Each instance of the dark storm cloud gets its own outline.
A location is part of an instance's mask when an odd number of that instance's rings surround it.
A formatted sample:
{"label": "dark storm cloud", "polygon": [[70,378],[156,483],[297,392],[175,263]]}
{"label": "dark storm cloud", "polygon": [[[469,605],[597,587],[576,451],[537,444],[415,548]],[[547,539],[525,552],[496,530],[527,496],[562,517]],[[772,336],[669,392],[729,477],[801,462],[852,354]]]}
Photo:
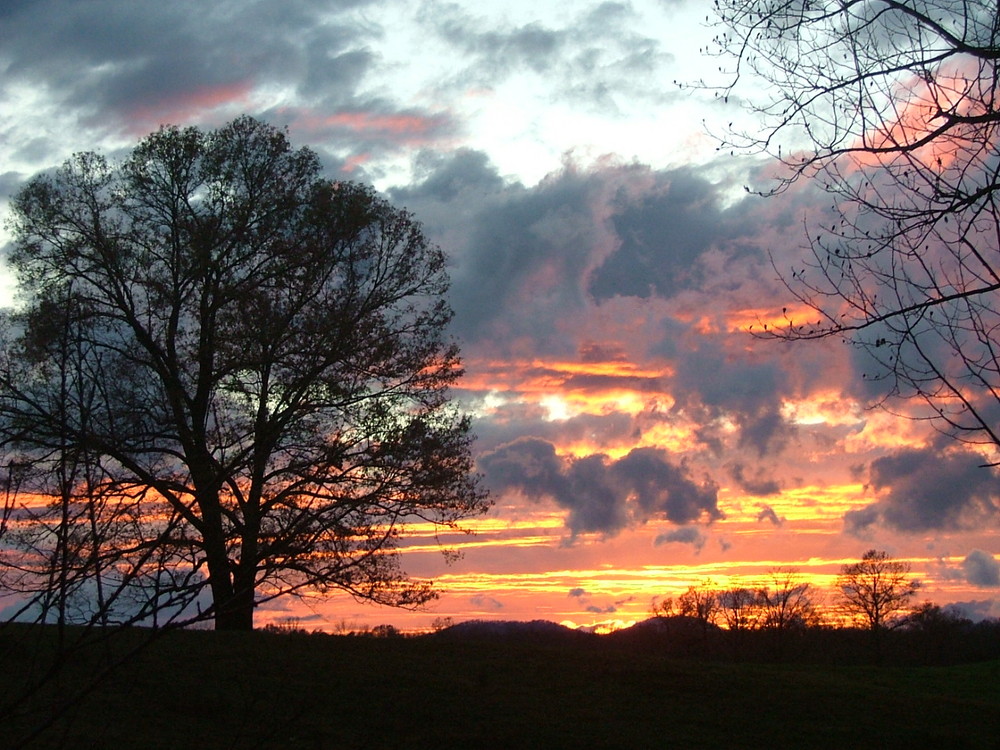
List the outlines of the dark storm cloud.
{"label": "dark storm cloud", "polygon": [[870,486],[885,495],[879,501],[863,509],[845,514],[845,521],[849,531],[858,532],[878,521],[903,532],[918,532],[966,528],[977,521],[994,520],[1000,511],[995,470],[982,467],[982,456],[971,451],[943,453],[933,448],[902,450],[892,455],[879,458],[872,462],[870,470]]}
{"label": "dark storm cloud", "polygon": [[[673,383],[678,408],[695,409],[702,407],[706,410],[704,421],[708,422],[722,413],[733,414],[739,431],[739,446],[753,450],[761,457],[783,449],[792,428],[781,414],[782,398],[789,393],[788,372],[777,359],[750,358],[743,350],[728,351],[728,341],[718,337],[700,336],[690,349],[677,355],[677,370]],[[705,437],[710,441],[714,438],[710,432]]]}
{"label": "dark storm cloud", "polygon": [[598,301],[618,296],[648,297],[653,295],[670,298],[686,288],[698,288],[705,283],[705,271],[698,261],[706,251],[746,230],[745,217],[738,208],[723,209],[719,188],[692,170],[682,169],[661,175],[657,188],[638,196],[618,197],[612,219],[615,232],[620,239],[620,247],[594,272],[588,289]]}
{"label": "dark storm cloud", "polygon": [[966,581],[973,585],[983,587],[1000,587],[1000,563],[988,552],[978,549],[973,549],[962,562],[962,568]]}
{"label": "dark storm cloud", "polygon": [[730,475],[742,490],[753,495],[762,496],[778,494],[781,490],[780,484],[772,478],[768,477],[762,467],[756,467],[750,476],[745,466],[741,463],[734,463],[728,467]]}
{"label": "dark storm cloud", "polygon": [[572,533],[600,533],[612,535],[631,525],[659,517],[680,524],[704,520],[710,521],[723,517],[717,506],[717,487],[708,479],[699,483],[691,477],[687,466],[671,464],[665,451],[649,448],[635,449],[616,462],[599,453],[574,460],[557,456],[553,444],[531,437],[517,440],[482,455],[477,462],[487,484],[494,492],[518,491],[532,499],[549,498],[568,511],[566,523]]}
{"label": "dark storm cloud", "polygon": [[[707,278],[702,266],[704,255],[746,229],[743,204],[722,208],[725,185],[715,185],[684,170],[657,172],[634,165],[609,165],[586,170],[569,167],[530,188],[503,182],[493,165],[479,152],[462,151],[450,157],[428,156],[418,165],[420,178],[415,184],[389,192],[394,201],[411,209],[452,257],[452,299],[456,314],[456,328],[465,341],[510,341],[529,336],[536,350],[563,355],[576,354],[583,343],[566,337],[560,322],[596,313],[595,302],[603,308],[614,298],[648,299],[652,296],[669,297],[684,291],[700,291]],[[756,445],[769,439],[768,430],[774,428],[766,413],[748,416],[745,432]],[[751,251],[737,247],[734,258],[748,255]],[[672,334],[664,330],[665,341],[672,341]]]}

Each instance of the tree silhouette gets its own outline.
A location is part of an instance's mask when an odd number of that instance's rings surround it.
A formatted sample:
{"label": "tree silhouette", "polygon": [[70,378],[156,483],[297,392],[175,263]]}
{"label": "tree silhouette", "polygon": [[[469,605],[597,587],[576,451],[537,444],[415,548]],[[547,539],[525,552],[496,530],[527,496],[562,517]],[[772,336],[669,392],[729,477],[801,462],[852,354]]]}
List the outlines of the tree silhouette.
{"label": "tree silhouette", "polygon": [[724,97],[737,97],[748,105],[756,125],[723,138],[727,148],[773,155],[788,169],[768,194],[783,191],[802,178],[815,179],[832,201],[826,216],[815,218],[808,231],[809,257],[789,267],[775,257],[776,268],[792,297],[784,310],[783,324],[765,324],[765,335],[791,340],[845,337],[865,353],[867,377],[884,383],[883,398],[914,398],[925,410],[915,412],[958,440],[983,445],[996,462],[1000,441],[995,414],[1000,406],[1000,360],[995,334],[1000,321],[1000,172],[998,88],[1000,49],[1000,15],[993,0],[850,0],[833,4],[812,1],[717,0],[715,10],[721,30],[711,51],[722,58],[723,84],[702,83]]}
{"label": "tree silhouette", "polygon": [[881,653],[882,635],[892,617],[905,609],[919,588],[919,582],[910,578],[910,565],[906,562],[893,559],[886,552],[872,549],[864,554],[859,562],[842,566],[837,582],[842,606],[849,616],[864,623],[871,632],[877,658]]}
{"label": "tree silhouette", "polygon": [[57,171],[30,181],[13,200],[14,266],[26,305],[6,315],[0,362],[0,437],[9,461],[36,469],[18,489],[22,495],[50,491],[52,473],[71,456],[83,456],[102,498],[101,515],[130,507],[135,523],[104,564],[145,555],[161,570],[181,571],[190,599],[207,586],[217,629],[251,629],[255,605],[281,596],[341,590],[363,599],[396,606],[418,606],[434,595],[428,583],[407,579],[399,560],[398,539],[409,522],[452,527],[488,506],[471,468],[469,420],[454,409],[447,390],[461,374],[457,348],[445,335],[451,312],[443,296],[448,286],[442,250],[429,244],[411,215],[392,207],[365,186],[321,179],[319,160],[309,149],[293,150],[283,132],[244,116],[215,131],[166,126],[142,140],[121,164],[92,153],[77,154]]}
{"label": "tree silhouette", "polygon": [[759,627],[768,632],[776,658],[783,658],[790,632],[801,631],[817,624],[820,619],[816,606],[817,593],[813,585],[801,580],[797,570],[784,568],[777,568],[769,572],[770,584],[760,588],[759,593],[760,618]]}

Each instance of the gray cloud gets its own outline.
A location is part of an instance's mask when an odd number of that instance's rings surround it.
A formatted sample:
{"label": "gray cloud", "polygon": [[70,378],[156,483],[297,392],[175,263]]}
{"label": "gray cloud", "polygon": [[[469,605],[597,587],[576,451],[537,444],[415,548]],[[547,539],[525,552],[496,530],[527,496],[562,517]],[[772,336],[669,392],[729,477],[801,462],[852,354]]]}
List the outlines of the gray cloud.
{"label": "gray cloud", "polygon": [[743,463],[733,463],[728,467],[730,475],[740,488],[752,495],[763,496],[778,494],[781,490],[779,482],[772,478],[767,477],[763,467],[756,467],[750,477]]}
{"label": "gray cloud", "polygon": [[978,549],[973,549],[962,562],[962,568],[967,582],[975,586],[988,587],[1000,587],[1000,563],[988,552]]}
{"label": "gray cloud", "polygon": [[423,180],[410,188],[391,191],[392,198],[414,210],[453,258],[452,295],[457,332],[468,342],[529,334],[541,348],[572,353],[576,343],[555,335],[553,319],[586,307],[586,294],[581,288],[581,268],[586,268],[595,249],[595,217],[592,210],[605,186],[599,176],[565,173],[532,189],[500,183],[495,168],[477,153],[465,151],[447,160],[432,160],[434,168],[425,172]]}
{"label": "gray cloud", "polygon": [[686,527],[666,532],[657,536],[654,541],[654,545],[658,546],[669,543],[674,543],[689,544],[693,546],[696,552],[700,552],[707,540],[706,536],[699,528],[693,527]]}
{"label": "gray cloud", "polygon": [[[754,451],[760,457],[779,451],[784,447],[794,427],[786,422],[781,413],[782,395],[789,393],[788,373],[778,360],[751,356],[744,352],[730,352],[727,347],[728,342],[720,337],[703,336],[687,350],[677,356],[677,371],[672,383],[678,408],[693,410],[705,408],[703,424],[724,413],[733,414],[739,431],[738,446]],[[704,436],[710,441],[714,438],[710,431]]]}
{"label": "gray cloud", "polygon": [[646,85],[646,79],[673,58],[655,38],[628,29],[635,16],[628,4],[607,2],[584,11],[556,30],[536,21],[525,24],[487,22],[455,5],[427,4],[419,18],[431,34],[450,46],[455,59],[452,74],[439,85],[447,88],[495,87],[517,74],[537,75],[561,82],[554,95],[556,100],[567,101],[578,107],[600,108],[604,112],[617,112],[619,103],[625,101],[649,100],[660,101],[670,96],[664,87]]}
{"label": "gray cloud", "polygon": [[569,442],[585,442],[599,452],[606,448],[616,447],[622,443],[637,436],[637,428],[632,418],[627,414],[616,412],[601,415],[583,414],[563,420],[549,420],[545,410],[537,406],[515,403],[497,407],[491,417],[475,420],[476,445],[480,451],[487,452],[525,435],[531,435],[554,444],[565,444]]}
{"label": "gray cloud", "polygon": [[630,598],[611,604],[602,606],[586,603],[590,595],[582,588],[578,587],[570,590],[569,596],[579,600],[579,604],[584,607],[586,612],[598,614],[612,614],[618,611],[619,607],[632,599]]}
{"label": "gray cloud", "polygon": [[[734,347],[731,331],[706,334],[687,321],[673,318],[666,307],[652,315],[641,307],[645,300],[704,295],[708,286],[713,300],[730,297],[718,268],[721,258],[738,261],[744,269],[763,260],[760,252],[733,240],[751,227],[743,201],[722,209],[725,186],[711,183],[688,169],[658,172],[634,166],[609,165],[586,170],[568,168],[533,187],[505,183],[484,153],[463,150],[449,157],[426,153],[418,163],[418,183],[392,191],[392,199],[411,208],[453,258],[451,299],[456,312],[455,329],[469,352],[488,352],[482,356],[501,358],[530,351],[530,355],[593,361],[639,360],[649,354],[673,365],[674,374],[658,379],[618,376],[620,386],[637,392],[670,393],[676,400],[675,410],[700,423],[702,444],[720,455],[733,441],[709,426],[724,416],[737,425],[736,448],[760,457],[781,452],[795,428],[782,417],[782,398],[812,384],[793,380],[793,368],[776,348],[758,353]],[[586,322],[602,315],[613,319],[624,312],[632,318],[647,316],[646,328],[608,345],[592,342]],[[558,443],[559,429],[533,415],[523,414],[537,426],[507,420],[481,424],[491,448],[503,442],[488,435],[499,430],[536,435]],[[588,392],[616,386],[609,375],[580,374],[564,380],[560,387]],[[780,489],[772,478],[739,470],[737,476],[747,491],[772,495]],[[731,282],[753,284],[753,273],[745,271]],[[759,296],[742,290],[749,306]],[[621,436],[625,422],[614,429]]]}
{"label": "gray cloud", "polygon": [[685,464],[676,465],[669,462],[665,451],[653,448],[636,448],[611,465],[611,470],[619,485],[628,488],[640,510],[642,518],[662,516],[675,523],[682,524],[698,521],[706,512],[710,519],[721,518],[721,513],[716,506],[718,486],[707,480],[699,484],[692,480]]}
{"label": "gray cloud", "polygon": [[[727,185],[715,185],[687,169],[658,172],[633,165],[612,165],[583,170],[569,167],[531,188],[505,182],[483,153],[465,150],[446,157],[426,152],[417,162],[417,183],[390,191],[393,201],[409,207],[452,258],[452,300],[456,313],[456,330],[465,342],[505,342],[529,336],[537,352],[576,354],[586,342],[566,336],[564,321],[609,313],[614,300],[630,299],[634,305],[652,297],[669,298],[684,292],[701,293],[704,284],[719,285],[718,272],[707,273],[703,265],[709,254],[716,265],[720,254],[747,262],[758,255],[729,241],[748,228],[744,202],[721,209]],[[704,395],[706,403],[733,403],[733,394],[751,394],[782,386],[781,367],[741,361],[729,364],[726,380]],[[690,324],[659,320],[661,342],[654,354],[685,360],[700,357],[706,367],[728,362],[723,340],[693,354],[676,343],[689,332]],[[772,438],[775,417],[760,403],[743,420],[746,439],[755,446]],[[714,386],[702,378],[702,368],[692,364],[697,373],[679,375],[691,389]],[[657,343],[646,339],[641,346],[648,350]]]}
{"label": "gray cloud", "polygon": [[887,493],[882,499],[864,509],[847,513],[844,517],[848,531],[857,534],[880,520],[888,526],[904,532],[920,532],[932,530],[952,530],[965,528],[978,520],[994,520],[1000,511],[1000,500],[996,488],[996,473],[991,469],[982,467],[981,455],[969,451],[939,452],[932,448],[902,450],[892,455],[879,458],[872,462],[870,470],[870,484],[875,490]]}
{"label": "gray cloud", "polygon": [[784,524],[784,519],[778,516],[771,506],[763,505],[756,518],[758,522],[767,520],[775,526],[780,526]]}
{"label": "gray cloud", "polygon": [[196,92],[253,80],[306,80],[310,77],[308,49],[319,44],[327,51],[322,60],[312,60],[339,77],[337,56],[364,39],[367,31],[341,15],[339,24],[320,24],[321,13],[342,12],[346,5],[328,6],[302,1],[251,4],[222,0],[209,8],[192,0],[156,4],[101,0],[83,3],[69,0],[46,0],[21,6],[20,12],[10,15],[0,31],[0,44],[11,61],[6,73],[24,81],[40,81],[73,105],[133,112],[141,106],[149,107]]}
{"label": "gray cloud", "polygon": [[[167,3],[138,3],[127,0],[41,0],[11,9],[0,28],[0,101],[5,87],[19,85],[39,91],[47,103],[83,123],[114,134],[144,135],[162,124],[214,123],[218,106],[227,119],[242,110],[289,128],[294,138],[307,141],[345,169],[357,169],[358,163],[342,162],[346,158],[371,161],[417,143],[429,143],[453,134],[456,126],[449,115],[391,101],[370,88],[369,79],[383,62],[373,50],[382,40],[385,31],[360,9],[374,3],[367,0],[312,2],[308,0],[258,3],[222,0],[207,6],[194,0],[177,0]],[[32,144],[21,142],[18,149],[27,156]],[[354,176],[369,177],[361,168]],[[281,106],[267,104],[280,98]]]}
{"label": "gray cloud", "polygon": [[476,595],[469,598],[469,600],[472,605],[479,608],[497,611],[504,609],[504,604],[496,598],[483,595]]}
{"label": "gray cloud", "polygon": [[17,172],[8,171],[0,174],[0,199],[4,199],[14,194],[23,184],[27,176]]}
{"label": "gray cloud", "polygon": [[616,462],[599,453],[574,460],[558,457],[552,444],[538,438],[526,437],[501,446],[479,457],[478,464],[489,486],[496,492],[517,491],[532,499],[549,498],[568,511],[566,524],[572,534],[587,533],[615,534],[628,526],[661,517],[678,524],[705,520],[710,521],[723,517],[717,505],[717,486],[707,479],[699,483],[692,479],[686,466],[671,464],[665,451],[650,448],[635,449]]}
{"label": "gray cloud", "polygon": [[487,481],[493,489],[500,492],[510,489],[516,489],[533,498],[547,497],[558,498],[565,496],[568,492],[564,461],[557,455],[553,444],[539,438],[523,437],[482,455],[478,460],[479,467],[484,473]]}
{"label": "gray cloud", "polygon": [[863,538],[870,538],[871,527],[878,523],[881,517],[880,509],[877,504],[873,504],[857,510],[848,511],[844,516],[845,530],[850,534]]}
{"label": "gray cloud", "polygon": [[688,168],[657,175],[659,185],[636,196],[619,196],[611,220],[621,245],[595,270],[588,289],[598,301],[617,296],[649,297],[654,295],[669,298],[686,288],[699,287],[705,283],[705,270],[699,262],[702,255],[721,242],[732,239],[747,229],[742,204],[723,210],[718,187]]}

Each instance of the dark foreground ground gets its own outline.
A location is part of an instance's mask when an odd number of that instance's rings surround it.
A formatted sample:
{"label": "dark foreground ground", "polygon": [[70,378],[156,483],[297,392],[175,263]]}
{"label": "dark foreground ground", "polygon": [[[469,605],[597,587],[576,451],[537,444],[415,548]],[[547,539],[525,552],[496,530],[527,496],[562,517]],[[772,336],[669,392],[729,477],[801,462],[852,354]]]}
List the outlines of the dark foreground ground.
{"label": "dark foreground ground", "polygon": [[[256,632],[240,634],[188,631],[166,634],[127,660],[121,668],[82,698],[76,692],[108,663],[149,637],[140,631],[77,655],[12,715],[11,703],[24,695],[26,678],[45,674],[47,645],[36,632],[0,630],[0,747],[236,749],[267,748],[669,748],[979,748],[1000,749],[1000,661],[945,667],[881,667],[707,663],[664,656],[654,649],[580,643],[344,637]],[[70,704],[64,715],[28,745],[21,741],[60,712],[61,701]]]}

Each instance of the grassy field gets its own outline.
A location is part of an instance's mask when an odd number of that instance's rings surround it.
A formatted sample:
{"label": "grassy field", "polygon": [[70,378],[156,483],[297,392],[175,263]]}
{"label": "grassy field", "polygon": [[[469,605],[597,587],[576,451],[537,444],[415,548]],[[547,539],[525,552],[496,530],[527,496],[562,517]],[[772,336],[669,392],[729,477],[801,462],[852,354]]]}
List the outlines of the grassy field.
{"label": "grassy field", "polygon": [[[525,642],[447,642],[432,639],[374,638],[193,631],[169,633],[134,657],[84,698],[75,698],[63,720],[27,747],[112,748],[769,748],[1000,748],[1000,662],[941,668],[881,668],[705,663],[667,658],[655,652],[581,644],[542,645]],[[117,642],[77,657],[17,716],[5,716],[0,724],[0,744],[12,748],[33,727],[49,718],[62,696],[71,695],[128,643]],[[42,648],[22,634],[0,633],[1,705],[23,690],[19,678],[44,667]]]}

